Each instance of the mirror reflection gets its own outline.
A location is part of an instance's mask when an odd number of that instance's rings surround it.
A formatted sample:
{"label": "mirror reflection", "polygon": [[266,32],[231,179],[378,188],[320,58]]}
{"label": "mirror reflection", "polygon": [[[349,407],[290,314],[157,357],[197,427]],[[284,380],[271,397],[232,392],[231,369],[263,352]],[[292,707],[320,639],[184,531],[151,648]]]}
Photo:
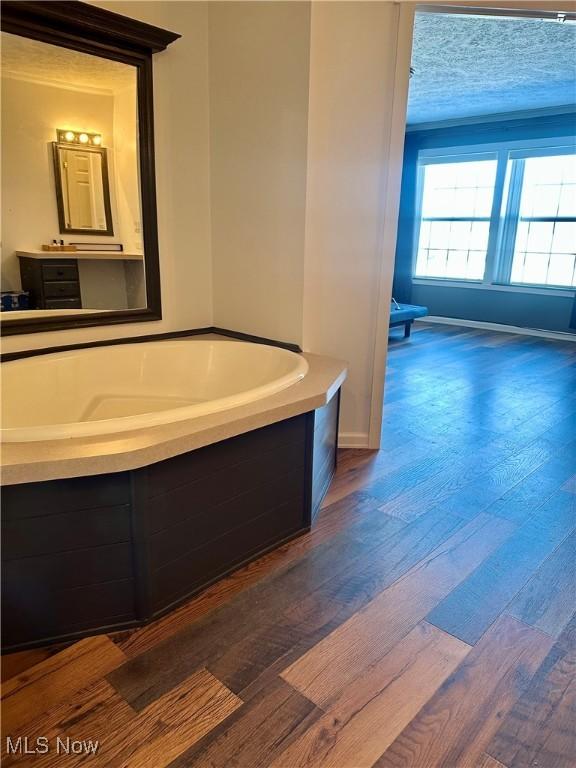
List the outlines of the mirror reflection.
{"label": "mirror reflection", "polygon": [[34,313],[60,314],[146,307],[139,174],[136,69],[130,65],[2,32],[2,211],[3,233],[1,270],[2,320],[20,319]]}
{"label": "mirror reflection", "polygon": [[100,134],[90,134],[68,130],[58,130],[58,142],[53,143],[55,181],[60,233],[100,234],[109,235],[114,234],[112,221],[106,149],[101,146],[102,138]]}

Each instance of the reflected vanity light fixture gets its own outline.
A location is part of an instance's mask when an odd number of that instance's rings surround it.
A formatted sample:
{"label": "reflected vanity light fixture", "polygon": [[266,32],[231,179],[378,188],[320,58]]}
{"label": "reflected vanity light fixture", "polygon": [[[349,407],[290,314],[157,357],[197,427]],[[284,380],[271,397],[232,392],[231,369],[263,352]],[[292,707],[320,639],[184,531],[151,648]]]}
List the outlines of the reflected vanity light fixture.
{"label": "reflected vanity light fixture", "polygon": [[78,144],[88,146],[101,146],[102,142],[102,135],[98,133],[94,133],[79,131],[75,131],[68,129],[57,129],[57,139],[59,143],[74,144]]}

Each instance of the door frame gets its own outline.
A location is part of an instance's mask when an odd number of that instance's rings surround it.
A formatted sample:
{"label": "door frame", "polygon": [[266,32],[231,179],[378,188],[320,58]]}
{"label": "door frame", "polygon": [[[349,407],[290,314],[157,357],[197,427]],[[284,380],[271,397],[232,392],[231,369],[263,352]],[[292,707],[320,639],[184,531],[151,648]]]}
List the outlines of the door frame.
{"label": "door frame", "polygon": [[532,0],[452,0],[439,3],[434,0],[426,0],[419,2],[405,2],[400,3],[395,61],[390,136],[388,147],[388,166],[386,174],[382,239],[383,246],[377,293],[376,325],[374,339],[368,449],[380,449],[384,404],[385,378],[387,363],[390,306],[397,236],[409,83],[409,70],[411,61],[414,20],[416,11],[443,13],[473,14],[478,13],[492,15],[528,17],[554,15],[560,12],[574,14],[574,3],[561,0],[542,0],[536,3]]}

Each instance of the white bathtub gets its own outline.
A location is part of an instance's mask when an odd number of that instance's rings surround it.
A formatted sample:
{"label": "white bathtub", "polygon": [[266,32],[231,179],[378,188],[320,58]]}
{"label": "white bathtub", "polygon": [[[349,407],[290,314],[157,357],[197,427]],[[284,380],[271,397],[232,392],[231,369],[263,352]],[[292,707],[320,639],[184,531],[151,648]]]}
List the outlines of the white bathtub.
{"label": "white bathtub", "polygon": [[9,362],[2,365],[2,442],[23,442],[113,434],[188,419],[241,405],[274,394],[298,382],[308,372],[308,363],[301,355],[275,347],[234,341],[214,341],[193,339],[116,345],[44,355]]}

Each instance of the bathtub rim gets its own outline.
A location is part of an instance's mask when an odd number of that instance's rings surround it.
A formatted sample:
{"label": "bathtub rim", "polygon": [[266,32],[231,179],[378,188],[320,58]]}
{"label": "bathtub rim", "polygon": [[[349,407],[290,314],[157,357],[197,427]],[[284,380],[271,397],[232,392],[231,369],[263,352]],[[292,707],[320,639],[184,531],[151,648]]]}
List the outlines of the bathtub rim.
{"label": "bathtub rim", "polygon": [[[108,439],[124,434],[194,419],[221,411],[229,410],[272,395],[296,384],[307,375],[309,366],[303,355],[273,345],[258,345],[238,339],[193,338],[189,339],[167,339],[161,342],[151,341],[142,343],[137,347],[173,346],[176,350],[180,345],[201,344],[215,344],[238,345],[253,351],[262,346],[272,350],[281,358],[294,358],[294,370],[279,376],[267,383],[203,402],[138,414],[89,421],[61,422],[43,425],[6,427],[0,429],[0,445],[5,446],[15,443],[46,443],[56,441],[93,438]],[[71,355],[105,354],[105,347],[93,348],[87,347],[73,352],[61,351],[42,356],[44,360],[48,357],[61,357],[65,359]],[[14,366],[21,364],[25,367],[34,364],[34,356],[19,360],[7,361],[3,365]],[[124,347],[136,349],[136,345],[113,345],[113,350]],[[41,431],[47,432],[46,437],[35,437]]]}
{"label": "bathtub rim", "polygon": [[309,366],[306,376],[298,382],[277,393],[242,405],[181,421],[105,436],[16,443],[3,443],[0,447],[0,485],[11,485],[117,472],[135,469],[167,459],[321,407],[326,404],[342,385],[347,375],[347,364],[339,359],[308,353],[302,353]]}

